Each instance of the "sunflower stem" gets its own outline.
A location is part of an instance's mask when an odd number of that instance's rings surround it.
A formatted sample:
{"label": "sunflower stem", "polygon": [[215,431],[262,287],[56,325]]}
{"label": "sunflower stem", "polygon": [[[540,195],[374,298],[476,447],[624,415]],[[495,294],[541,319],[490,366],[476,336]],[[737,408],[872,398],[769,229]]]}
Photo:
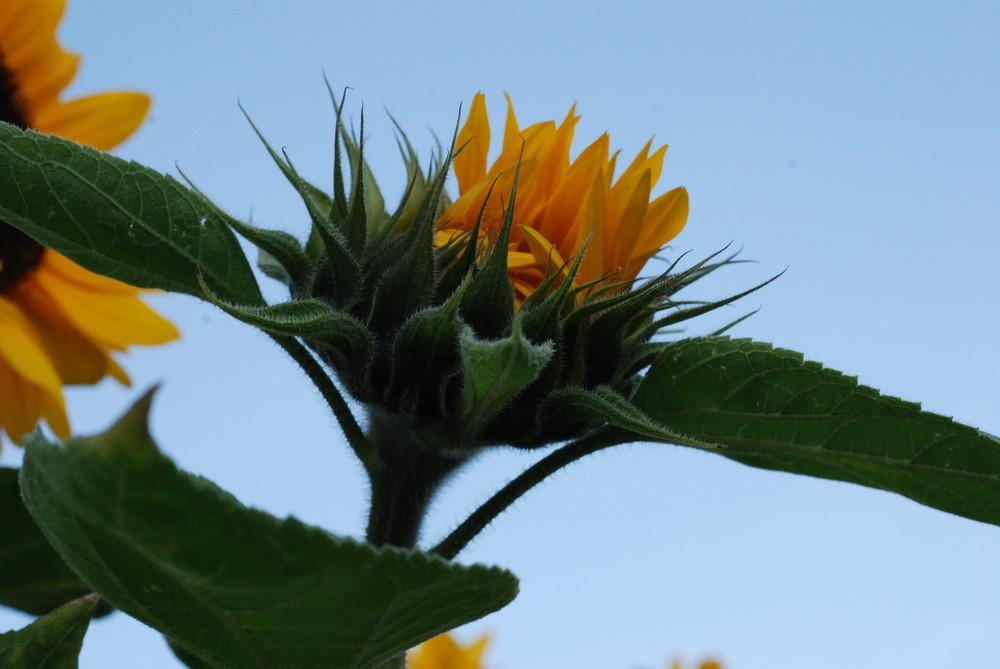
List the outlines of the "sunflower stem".
{"label": "sunflower stem", "polygon": [[350,446],[367,471],[371,472],[376,465],[377,454],[374,447],[362,430],[342,395],[332,380],[304,345],[292,337],[270,334],[273,340],[286,351],[307,375],[326,401],[341,427]]}
{"label": "sunflower stem", "polygon": [[447,454],[420,443],[415,437],[412,427],[401,423],[400,418],[371,409],[369,416],[368,440],[377,451],[376,465],[368,471],[371,485],[371,502],[366,540],[376,546],[389,545],[406,548],[415,547],[429,502],[447,476],[468,459],[463,456]]}
{"label": "sunflower stem", "polygon": [[450,534],[429,552],[448,560],[453,560],[468,544],[471,540],[501,513],[526,492],[546,478],[563,467],[585,456],[604,448],[622,443],[623,439],[617,438],[614,430],[602,429],[580,438],[554,451],[537,462],[512,480],[477,509]]}

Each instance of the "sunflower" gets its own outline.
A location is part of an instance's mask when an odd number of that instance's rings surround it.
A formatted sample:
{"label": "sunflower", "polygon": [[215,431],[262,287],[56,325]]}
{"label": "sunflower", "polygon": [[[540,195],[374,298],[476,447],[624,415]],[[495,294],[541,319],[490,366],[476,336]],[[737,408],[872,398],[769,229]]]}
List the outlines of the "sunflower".
{"label": "sunflower", "polygon": [[520,130],[509,95],[504,135],[500,154],[487,171],[487,156],[490,146],[490,127],[483,94],[475,95],[468,117],[457,138],[458,153],[453,162],[460,195],[441,215],[435,241],[440,247],[468,234],[481,217],[481,235],[494,241],[501,228],[519,161],[520,167],[508,256],[508,270],[519,306],[552,271],[568,271],[567,266],[588,244],[573,282],[582,286],[605,280],[626,287],[656,253],[684,227],[688,211],[688,197],[684,188],[676,188],[650,201],[650,195],[660,176],[666,145],[651,153],[651,140],[616,180],[614,176],[618,154],[609,155],[609,136],[605,133],[570,161],[570,148],[578,119],[573,106],[561,124],[549,120]]}
{"label": "sunflower", "polygon": [[485,636],[468,646],[459,645],[449,634],[442,634],[425,642],[408,655],[407,662],[408,669],[481,669],[480,660],[489,638]]}
{"label": "sunflower", "polygon": [[[60,438],[70,434],[61,387],[68,384],[94,384],[108,375],[127,385],[130,379],[110,355],[131,345],[161,344],[179,336],[175,328],[138,299],[140,289],[91,273],[0,220],[0,426],[16,443],[43,418]],[[75,76],[80,57],[63,51],[54,35],[65,8],[65,0],[3,0],[0,4],[0,120],[27,129],[54,134],[107,151],[135,132],[148,111],[149,97],[135,92],[112,92],[63,101],[58,97]]]}

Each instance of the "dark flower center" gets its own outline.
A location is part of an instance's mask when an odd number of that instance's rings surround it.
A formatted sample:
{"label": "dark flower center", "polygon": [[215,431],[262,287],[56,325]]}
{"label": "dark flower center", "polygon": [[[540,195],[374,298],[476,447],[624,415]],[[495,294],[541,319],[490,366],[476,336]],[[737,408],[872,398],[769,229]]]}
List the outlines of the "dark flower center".
{"label": "dark flower center", "polygon": [[[41,261],[45,250],[43,246],[22,232],[0,219],[0,295],[6,294],[28,277]],[[22,129],[27,129],[28,125],[18,97],[18,90],[12,74],[4,65],[1,53],[0,56],[0,120],[14,125]]]}

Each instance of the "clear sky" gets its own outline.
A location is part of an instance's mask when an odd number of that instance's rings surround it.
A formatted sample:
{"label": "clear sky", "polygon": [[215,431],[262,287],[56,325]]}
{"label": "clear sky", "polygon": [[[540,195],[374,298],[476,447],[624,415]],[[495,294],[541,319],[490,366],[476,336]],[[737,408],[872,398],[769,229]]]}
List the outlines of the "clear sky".
{"label": "clear sky", "polygon": [[[683,184],[691,191],[691,217],[672,249],[698,259],[733,241],[754,261],[704,282],[695,298],[721,298],[788,268],[782,278],[729,311],[690,325],[690,334],[704,333],[759,306],[762,310],[731,333],[793,348],[882,390],[1000,434],[1000,298],[1000,4],[992,2],[543,2],[467,3],[72,0],[60,35],[66,47],[86,56],[73,93],[121,87],[144,89],[155,98],[151,121],[118,153],[170,173],[178,166],[231,214],[302,234],[306,215],[244,121],[237,100],[315,183],[329,183],[332,115],[321,74],[339,88],[349,85],[348,109],[354,120],[365,106],[369,159],[391,202],[404,184],[388,109],[427,158],[435,137],[450,137],[461,105],[483,90],[495,123],[502,121],[504,90],[512,95],[522,124],[561,118],[576,101],[578,149],[606,130],[628,160],[650,136],[670,145],[659,192]],[[466,639],[488,630],[493,636],[488,658],[493,669],[662,669],[669,659],[719,655],[730,669],[1000,667],[1000,529],[944,514],[892,495],[845,484],[750,469],[713,455],[665,445],[639,444],[606,451],[574,465],[534,491],[490,527],[459,559],[503,565],[521,576],[522,593],[508,608],[461,631]],[[366,483],[312,387],[266,338],[191,297],[161,296],[154,301],[184,330],[181,342],[128,356],[134,389],[107,384],[69,393],[72,420],[79,433],[102,431],[146,386],[163,381],[153,415],[154,436],[181,467],[215,480],[246,503],[354,536],[362,531]],[[91,626],[81,666],[85,669],[177,667],[160,636],[121,613]],[[538,454],[498,451],[473,462],[437,500],[424,539],[431,544]],[[22,626],[28,618],[3,612],[0,628]],[[7,446],[1,462],[15,464],[20,454]]]}

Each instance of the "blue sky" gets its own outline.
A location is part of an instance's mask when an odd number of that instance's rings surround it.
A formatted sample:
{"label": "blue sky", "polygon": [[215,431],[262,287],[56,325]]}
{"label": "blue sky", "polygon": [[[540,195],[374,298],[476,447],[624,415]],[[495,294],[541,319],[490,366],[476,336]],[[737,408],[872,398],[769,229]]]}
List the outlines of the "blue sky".
{"label": "blue sky", "polygon": [[[60,35],[66,47],[86,56],[73,93],[115,88],[142,88],[155,98],[150,122],[118,153],[171,174],[179,167],[229,212],[263,225],[303,233],[306,215],[241,116],[239,100],[265,134],[317,183],[329,182],[332,115],[321,76],[349,90],[348,110],[356,120],[364,104],[369,158],[390,202],[402,192],[403,174],[387,109],[427,158],[436,135],[445,139],[476,90],[486,93],[494,121],[502,119],[504,90],[512,96],[522,124],[562,117],[578,103],[577,149],[605,131],[629,159],[652,136],[669,146],[660,189],[686,185],[692,198],[689,224],[670,250],[702,257],[734,241],[754,261],[704,282],[697,297],[723,297],[787,269],[785,276],[729,311],[690,325],[690,334],[704,333],[759,306],[762,310],[731,333],[793,348],[882,390],[999,434],[1000,218],[1000,6],[994,3],[704,2],[401,3],[72,0]],[[661,669],[669,659],[718,655],[730,669],[1000,666],[1000,529],[947,515],[895,496],[844,484],[754,470],[715,456],[671,446],[640,444],[615,448],[577,463],[525,497],[459,558],[509,567],[522,578],[522,593],[510,607],[461,631],[466,639],[488,630],[493,636],[488,657],[492,668]],[[152,418],[155,437],[182,468],[212,478],[246,503],[356,536],[362,530],[366,482],[312,388],[266,338],[190,297],[158,296],[155,304],[179,324],[185,339],[165,348],[137,351],[126,359],[136,385],[131,390],[108,384],[69,393],[73,423],[80,433],[103,430],[144,387],[163,381]],[[477,459],[437,500],[424,535],[430,544],[538,456],[501,450]],[[177,667],[158,635],[121,614],[91,627],[82,668]],[[0,626],[21,626],[26,618],[2,612]],[[6,447],[1,461],[16,464],[19,453]]]}

